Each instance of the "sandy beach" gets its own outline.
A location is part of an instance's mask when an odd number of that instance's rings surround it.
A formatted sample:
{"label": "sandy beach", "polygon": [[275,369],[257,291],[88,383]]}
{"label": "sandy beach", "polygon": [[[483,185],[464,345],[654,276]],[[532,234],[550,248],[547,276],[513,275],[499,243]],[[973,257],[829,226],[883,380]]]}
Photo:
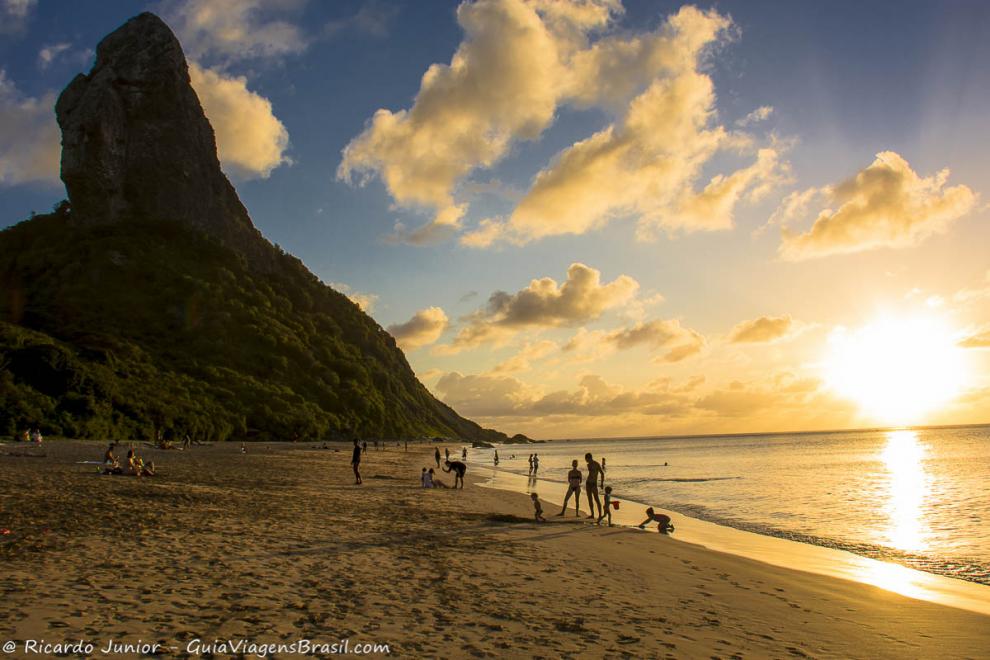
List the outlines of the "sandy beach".
{"label": "sandy beach", "polygon": [[[363,466],[364,486],[353,486],[347,448],[319,449],[304,445],[249,445],[245,455],[235,443],[173,451],[137,448],[161,470],[154,479],[100,476],[96,466],[76,462],[101,458],[103,444],[53,441],[37,448],[12,443],[0,447],[0,527],[11,531],[0,538],[4,575],[0,618],[0,643],[15,643],[8,657],[29,657],[25,643],[92,642],[99,657],[108,644],[143,641],[165,657],[199,657],[218,641],[270,644],[307,640],[315,644],[387,644],[391,655],[410,657],[621,657],[736,658],[830,657],[868,658],[985,657],[990,644],[990,619],[979,614],[910,599],[864,584],[779,568],[634,529],[597,527],[575,518],[554,518],[557,508],[545,503],[548,524],[531,523],[531,504],[525,495],[479,487],[470,470],[464,491],[419,489],[420,468],[432,464],[432,445],[367,452]],[[215,647],[213,657],[238,655]]]}

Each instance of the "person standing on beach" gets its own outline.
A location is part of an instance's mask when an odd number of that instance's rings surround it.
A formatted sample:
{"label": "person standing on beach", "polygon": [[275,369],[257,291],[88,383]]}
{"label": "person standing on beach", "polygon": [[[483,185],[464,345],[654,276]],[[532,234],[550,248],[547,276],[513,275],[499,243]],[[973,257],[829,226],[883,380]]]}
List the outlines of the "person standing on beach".
{"label": "person standing on beach", "polygon": [[448,461],[450,460],[450,453],[449,448],[445,448],[445,460]]}
{"label": "person standing on beach", "polygon": [[460,488],[463,489],[464,485],[463,479],[466,472],[466,465],[460,461],[454,461],[446,460],[444,468],[444,472],[455,472],[455,480],[453,488],[457,488],[460,482]]}
{"label": "person standing on beach", "polygon": [[539,465],[539,461],[538,454],[534,454],[533,457],[533,474],[536,475],[538,471]]}
{"label": "person standing on beach", "polygon": [[533,470],[533,454],[530,454],[528,458],[529,472],[529,474],[532,474]]}
{"label": "person standing on beach", "polygon": [[[364,441],[361,448],[362,448],[362,453],[367,453],[367,441]],[[355,440],[355,443],[357,443],[357,440]]]}
{"label": "person standing on beach", "polygon": [[467,459],[468,454],[467,449],[465,446],[463,449],[462,447],[462,461],[466,461]]}
{"label": "person standing on beach", "polygon": [[[351,464],[356,479],[355,484],[359,485],[363,484],[359,469],[362,452],[362,447],[357,439],[354,439],[353,444],[354,444]],[[366,451],[366,441],[364,444],[364,451]]]}
{"label": "person standing on beach", "polygon": [[440,454],[439,448],[435,448],[435,459],[437,468],[441,467],[440,466],[441,455]]}
{"label": "person standing on beach", "polygon": [[497,450],[495,450],[494,455],[494,465],[497,466],[498,466],[499,462],[499,458]]}
{"label": "person standing on beach", "polygon": [[602,457],[600,462],[602,473],[602,486],[604,489],[604,478],[606,467],[606,461],[605,457]]}
{"label": "person standing on beach", "polygon": [[595,507],[592,503],[597,504],[598,516],[600,518],[602,514],[602,505],[599,494],[598,485],[599,478],[604,486],[604,475],[602,467],[598,462],[594,460],[591,453],[586,453],[585,458],[588,469],[588,475],[586,483],[586,491],[590,512],[588,518],[595,518]]}
{"label": "person standing on beach", "polygon": [[578,462],[576,459],[572,461],[572,468],[568,473],[568,489],[561,512],[556,515],[559,517],[565,515],[568,502],[573,494],[575,497],[575,515],[579,516],[580,495],[581,485],[583,477],[582,473],[578,468]]}

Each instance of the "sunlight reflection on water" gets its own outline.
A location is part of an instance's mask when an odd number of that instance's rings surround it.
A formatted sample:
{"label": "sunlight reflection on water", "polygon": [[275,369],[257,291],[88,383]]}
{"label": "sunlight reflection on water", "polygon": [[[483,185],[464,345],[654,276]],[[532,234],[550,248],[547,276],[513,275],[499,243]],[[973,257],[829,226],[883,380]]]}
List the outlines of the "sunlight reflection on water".
{"label": "sunlight reflection on water", "polygon": [[926,447],[919,440],[917,432],[906,430],[887,432],[887,441],[882,451],[881,458],[888,474],[887,490],[884,510],[888,519],[885,542],[892,547],[907,551],[922,551],[928,548],[929,536],[923,513],[930,505],[931,479],[925,469]]}

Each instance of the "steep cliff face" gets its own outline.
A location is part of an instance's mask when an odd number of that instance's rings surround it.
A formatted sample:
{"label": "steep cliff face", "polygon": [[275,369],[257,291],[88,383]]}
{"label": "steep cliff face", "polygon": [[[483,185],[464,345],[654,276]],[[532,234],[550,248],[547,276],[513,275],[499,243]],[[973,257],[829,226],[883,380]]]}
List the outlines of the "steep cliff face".
{"label": "steep cliff face", "polygon": [[150,13],[142,13],[109,35],[98,45],[96,63],[88,75],[79,74],[61,94],[55,108],[62,135],[61,171],[76,220],[89,223],[112,223],[134,218],[183,222],[209,234],[261,264],[271,261],[272,248],[253,226],[232,185],[220,169],[214,133],[191,86],[185,57],[178,41],[165,22]]}
{"label": "steep cliff face", "polygon": [[299,260],[272,246],[255,228],[219,165],[213,131],[190,84],[182,49],[168,27],[152,14],[141,14],[101,41],[92,72],[76,77],[59,97],[56,110],[63,133],[62,173],[71,203],[0,232],[0,435],[28,426],[77,437],[148,438],[160,431],[209,439],[248,438],[416,437],[435,436],[502,442],[506,435],[479,427],[434,398],[415,376],[393,338],[346,297],[321,283]]}

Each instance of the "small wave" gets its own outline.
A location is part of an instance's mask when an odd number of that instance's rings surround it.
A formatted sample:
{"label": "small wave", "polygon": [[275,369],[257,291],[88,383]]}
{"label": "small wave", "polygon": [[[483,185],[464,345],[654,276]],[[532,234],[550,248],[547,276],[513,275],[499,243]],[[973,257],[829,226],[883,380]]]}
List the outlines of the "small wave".
{"label": "small wave", "polygon": [[696,483],[718,481],[742,479],[738,476],[727,476],[725,477],[700,477],[692,478],[688,477],[678,478],[647,478],[624,480],[617,480],[617,482],[624,486],[633,486],[643,484],[662,482],[689,483]]}
{"label": "small wave", "polygon": [[880,545],[832,538],[798,532],[783,530],[770,525],[741,520],[718,514],[703,506],[680,503],[668,503],[660,502],[660,507],[721,525],[756,533],[818,546],[841,550],[883,561],[893,562],[918,570],[990,586],[990,567],[976,559],[970,558],[950,558],[914,553]]}

